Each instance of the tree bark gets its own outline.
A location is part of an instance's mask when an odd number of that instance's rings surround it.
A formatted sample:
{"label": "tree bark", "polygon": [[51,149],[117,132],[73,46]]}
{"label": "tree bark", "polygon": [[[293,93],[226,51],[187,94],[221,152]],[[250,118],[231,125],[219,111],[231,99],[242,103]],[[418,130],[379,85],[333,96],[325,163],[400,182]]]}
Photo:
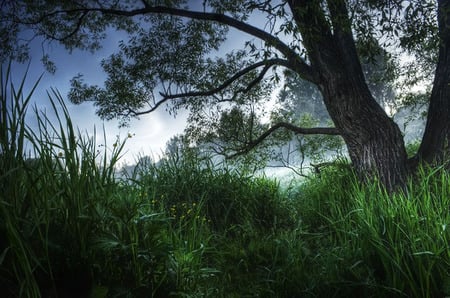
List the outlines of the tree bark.
{"label": "tree bark", "polygon": [[340,79],[330,80],[323,86],[323,95],[326,106],[335,125],[341,132],[354,168],[362,179],[368,179],[379,178],[381,183],[389,190],[404,186],[408,174],[407,157],[402,135],[397,125],[374,100],[365,84],[346,76],[345,80]]}
{"label": "tree bark", "polygon": [[[291,0],[290,4],[296,21],[303,37],[303,43],[307,49],[312,68],[318,73],[319,81],[318,86],[322,93],[326,107],[336,127],[340,131],[348,149],[350,158],[355,169],[362,179],[378,177],[383,185],[389,190],[404,186],[408,175],[408,167],[407,156],[401,132],[396,124],[376,102],[367,86],[351,31],[351,25],[346,7],[345,1],[329,1],[329,5],[332,28],[329,24],[318,1],[309,0]],[[312,14],[316,18],[309,18]]]}
{"label": "tree bark", "polygon": [[438,2],[438,19],[440,43],[438,61],[435,73],[434,82],[428,110],[428,115],[424,135],[418,153],[413,160],[415,166],[420,160],[429,163],[441,163],[450,158],[450,5],[449,1],[442,0]]}

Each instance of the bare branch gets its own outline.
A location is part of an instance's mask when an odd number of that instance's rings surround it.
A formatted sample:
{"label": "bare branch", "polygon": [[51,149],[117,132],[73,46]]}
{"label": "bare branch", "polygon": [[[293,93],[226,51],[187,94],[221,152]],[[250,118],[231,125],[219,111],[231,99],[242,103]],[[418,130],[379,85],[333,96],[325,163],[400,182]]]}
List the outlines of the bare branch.
{"label": "bare branch", "polygon": [[279,122],[271,127],[266,131],[262,135],[256,139],[252,141],[247,143],[242,149],[231,155],[228,155],[227,158],[231,158],[245,154],[252,150],[274,132],[279,129],[282,128],[289,130],[297,134],[309,135],[312,134],[335,135],[342,135],[341,131],[336,128],[332,127],[323,127],[305,128],[299,127],[289,123],[283,122]]}
{"label": "bare branch", "polygon": [[309,177],[308,175],[303,173],[303,168],[301,168],[299,169],[292,165],[284,162],[283,160],[281,165],[268,165],[265,167],[270,168],[285,168],[292,171],[295,175],[297,175],[301,177],[307,178]]}
{"label": "bare branch", "polygon": [[291,163],[291,154],[296,153],[298,152],[297,148],[291,149],[291,142],[288,143],[287,153],[286,158],[284,155],[282,149],[280,153],[281,155],[281,165],[267,165],[267,167],[272,168],[286,168],[290,170],[295,174],[306,178],[309,175],[304,174],[304,166],[303,166],[305,158],[305,155],[302,149],[302,145],[300,140],[300,156],[301,158],[299,166],[296,166]]}

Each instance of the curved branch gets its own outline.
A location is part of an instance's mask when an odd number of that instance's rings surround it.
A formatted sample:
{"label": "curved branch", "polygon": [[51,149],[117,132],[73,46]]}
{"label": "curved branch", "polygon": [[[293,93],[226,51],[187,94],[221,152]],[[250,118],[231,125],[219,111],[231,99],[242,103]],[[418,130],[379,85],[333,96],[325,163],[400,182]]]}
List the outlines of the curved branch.
{"label": "curved branch", "polygon": [[54,11],[43,16],[38,20],[32,23],[38,23],[42,21],[46,18],[52,16],[62,13],[97,12],[104,14],[108,14],[120,16],[131,17],[138,15],[148,14],[152,13],[159,14],[166,14],[200,20],[211,21],[226,25],[265,41],[268,44],[276,49],[285,56],[289,63],[289,68],[295,71],[304,79],[314,83],[318,83],[318,77],[314,70],[292,49],[278,38],[265,31],[229,16],[218,13],[201,12],[162,6],[156,6],[144,5],[144,8],[129,10],[124,10],[101,8],[82,8]]}
{"label": "curved branch", "polygon": [[265,65],[265,66],[258,76],[248,84],[248,86],[244,89],[239,89],[238,92],[242,92],[245,93],[249,92],[250,90],[260,82],[262,81],[265,75],[272,65]]}
{"label": "curved branch", "polygon": [[233,154],[227,156],[227,158],[233,158],[237,156],[243,155],[247,153],[253,149],[262,142],[269,136],[278,129],[283,128],[291,131],[297,134],[309,135],[313,134],[334,135],[340,135],[343,133],[339,129],[332,127],[323,127],[305,128],[299,127],[289,123],[285,122],[279,122],[272,126],[259,137],[256,139],[248,143],[240,150]]}
{"label": "curved branch", "polygon": [[68,39],[75,35],[80,29],[82,25],[83,19],[87,16],[88,12],[86,11],[84,11],[79,18],[75,27],[73,30],[64,36],[60,37],[44,32],[46,35],[53,39],[57,41],[63,41]]}
{"label": "curved branch", "polygon": [[154,111],[161,105],[169,100],[187,97],[191,97],[210,96],[215,94],[223,90],[229,86],[235,81],[245,75],[251,71],[260,67],[264,65],[264,68],[258,76],[258,77],[251,81],[248,86],[237,91],[238,94],[240,92],[245,93],[247,92],[263,79],[264,76],[270,68],[275,65],[279,65],[286,66],[288,63],[288,61],[281,59],[277,58],[258,62],[248,66],[238,72],[228,79],[223,83],[219,86],[213,89],[205,91],[193,91],[184,93],[174,94],[165,94],[160,92],[160,95],[163,97],[160,101],[156,102],[154,106],[147,110],[140,112],[132,111],[133,114],[137,116],[150,113]]}

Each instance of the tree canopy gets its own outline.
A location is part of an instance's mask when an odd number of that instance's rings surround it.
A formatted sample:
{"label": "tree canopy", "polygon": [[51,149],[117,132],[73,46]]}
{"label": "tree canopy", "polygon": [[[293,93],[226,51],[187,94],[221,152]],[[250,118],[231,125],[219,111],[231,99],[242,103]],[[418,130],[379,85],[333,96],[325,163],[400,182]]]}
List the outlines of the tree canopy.
{"label": "tree canopy", "polygon": [[[73,79],[69,99],[76,103],[92,101],[101,117],[107,119],[120,118],[126,123],[130,118],[151,112],[165,105],[172,113],[182,108],[190,109],[191,137],[227,135],[235,141],[234,153],[247,152],[277,130],[285,129],[296,134],[322,134],[342,136],[356,170],[361,174],[376,173],[387,187],[403,184],[411,168],[419,160],[442,160],[448,150],[449,134],[449,78],[450,12],[449,1],[387,0],[380,1],[332,0],[321,1],[303,0],[240,0],[224,1],[216,0],[192,1],[172,0],[112,1],[21,1],[3,1],[0,25],[3,46],[0,58],[27,59],[27,41],[20,40],[19,33],[26,29],[50,42],[59,42],[69,51],[77,48],[94,51],[100,48],[105,37],[119,30],[128,33],[128,39],[121,41],[110,57],[102,61],[101,65],[107,76],[104,86],[93,86],[83,80],[82,73]],[[273,117],[277,122],[258,121],[268,110],[264,103],[273,99],[273,90],[294,79],[316,86],[334,127],[301,127],[281,117]],[[416,157],[408,162],[400,130],[384,111],[395,85],[398,91],[397,100],[414,99],[410,90],[419,84],[427,87],[428,93],[421,96],[430,102],[429,116],[423,142]],[[43,52],[43,61],[51,67],[51,60]],[[402,58],[406,55],[413,58],[406,62]],[[237,31],[245,38],[236,38]]]}

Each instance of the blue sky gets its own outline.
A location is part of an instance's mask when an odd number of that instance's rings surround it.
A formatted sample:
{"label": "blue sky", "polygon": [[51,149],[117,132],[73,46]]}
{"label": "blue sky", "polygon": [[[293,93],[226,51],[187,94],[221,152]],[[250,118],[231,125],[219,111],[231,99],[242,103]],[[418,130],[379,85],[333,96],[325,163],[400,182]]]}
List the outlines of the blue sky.
{"label": "blue sky", "polygon": [[[186,124],[186,113],[179,112],[176,118],[167,113],[164,107],[150,114],[141,116],[139,120],[134,118],[128,127],[118,129],[119,120],[105,121],[101,120],[95,113],[95,107],[90,103],[84,103],[80,105],[74,105],[66,99],[66,104],[68,108],[73,122],[80,130],[90,136],[94,135],[94,127],[97,134],[97,142],[108,146],[112,146],[118,136],[123,140],[129,133],[134,137],[127,139],[125,148],[126,154],[119,164],[130,164],[135,162],[139,155],[149,155],[157,158],[162,152],[167,141],[174,135],[182,132]],[[70,53],[61,46],[54,42],[49,45],[45,44],[44,48],[46,52],[55,63],[57,68],[54,74],[48,73],[40,60],[42,56],[42,45],[40,40],[35,40],[31,43],[30,62],[26,82],[28,91],[43,73],[43,76],[33,96],[31,106],[36,105],[39,110],[46,111],[50,114],[51,108],[47,93],[52,88],[57,89],[65,99],[70,87],[70,80],[79,73],[83,74],[86,82],[103,86],[105,75],[100,66],[100,61],[107,57],[117,49],[118,41],[126,37],[115,32],[109,35],[103,44],[103,48],[93,54],[89,52],[77,50]],[[17,82],[21,80],[27,69],[28,64],[13,63],[12,68],[13,80]],[[28,115],[28,121],[32,125],[34,116],[30,109]],[[103,140],[103,127],[105,128],[107,140],[105,144]]]}
{"label": "blue sky", "polygon": [[[100,61],[118,50],[118,41],[128,39],[124,33],[109,31],[107,37],[102,44],[102,48],[93,54],[85,51],[75,50],[70,53],[56,42],[42,44],[42,39],[36,39],[30,44],[31,50],[31,57],[30,66],[27,77],[27,84],[29,88],[35,83],[39,76],[44,75],[34,94],[32,104],[37,106],[39,110],[46,110],[49,114],[51,110],[47,93],[52,88],[56,88],[66,99],[70,86],[70,80],[79,73],[83,74],[84,80],[92,85],[96,84],[102,86],[105,76],[100,66]],[[106,132],[106,146],[112,146],[118,136],[123,140],[129,133],[134,137],[127,139],[125,149],[126,153],[119,164],[133,164],[140,155],[149,155],[155,158],[160,156],[170,138],[177,134],[182,133],[186,123],[187,112],[180,111],[175,119],[162,107],[153,113],[141,116],[140,119],[133,119],[128,127],[118,129],[119,120],[103,121],[95,114],[95,107],[90,103],[84,103],[80,105],[75,105],[66,100],[66,104],[69,110],[73,123],[83,132],[90,136],[97,132],[97,143],[103,143],[103,126]],[[221,52],[212,55],[220,55],[236,48],[242,48],[245,40],[248,40],[248,36],[243,35],[232,29],[229,34],[229,38],[221,48]],[[44,50],[55,63],[57,68],[54,74],[46,72],[41,60]],[[13,67],[13,77],[16,81],[22,79],[28,65],[15,63]],[[263,27],[266,21],[265,17],[253,16],[250,21],[254,25]],[[29,113],[29,123],[33,123],[33,113]]]}

